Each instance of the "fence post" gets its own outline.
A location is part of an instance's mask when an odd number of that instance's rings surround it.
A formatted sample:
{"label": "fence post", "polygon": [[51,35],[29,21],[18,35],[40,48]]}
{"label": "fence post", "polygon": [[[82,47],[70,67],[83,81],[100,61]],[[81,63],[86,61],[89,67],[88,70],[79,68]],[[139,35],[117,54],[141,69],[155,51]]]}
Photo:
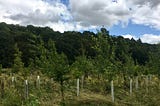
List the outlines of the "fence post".
{"label": "fence post", "polygon": [[79,77],[77,80],[77,96],[79,96]]}
{"label": "fence post", "polygon": [[111,92],[112,102],[114,102],[114,88],[113,79],[111,82]]}
{"label": "fence post", "polygon": [[130,77],[130,96],[132,93],[132,79]]}
{"label": "fence post", "polygon": [[4,94],[5,90],[4,86],[4,82],[3,77],[0,81],[1,87],[1,98],[4,98]]}
{"label": "fence post", "polygon": [[149,85],[153,84],[152,83],[152,75],[150,73],[149,78]]}
{"label": "fence post", "polygon": [[53,83],[53,78],[51,78],[51,83]]}
{"label": "fence post", "polygon": [[148,74],[146,77],[146,90],[148,94]]}
{"label": "fence post", "polygon": [[138,76],[136,76],[136,85],[135,86],[137,91],[138,89]]}
{"label": "fence post", "polygon": [[14,82],[14,76],[12,76],[12,85]]}
{"label": "fence post", "polygon": [[81,80],[81,87],[83,90],[84,84],[84,75],[82,75]]}
{"label": "fence post", "polygon": [[37,76],[37,88],[40,89],[40,76]]}
{"label": "fence post", "polygon": [[25,99],[28,99],[28,93],[29,95],[28,88],[28,80],[25,80]]}

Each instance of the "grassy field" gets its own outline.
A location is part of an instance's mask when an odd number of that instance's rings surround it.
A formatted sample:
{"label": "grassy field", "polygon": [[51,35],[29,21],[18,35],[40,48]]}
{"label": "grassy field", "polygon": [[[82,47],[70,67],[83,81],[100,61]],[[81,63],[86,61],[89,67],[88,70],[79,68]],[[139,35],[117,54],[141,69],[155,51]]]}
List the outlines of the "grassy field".
{"label": "grassy field", "polygon": [[1,74],[0,79],[0,100],[1,98],[0,105],[3,106],[54,106],[58,106],[62,105],[69,106],[159,106],[160,104],[160,86],[158,77],[154,76],[146,82],[146,76],[140,76],[138,82],[138,89],[135,88],[135,78],[133,78],[132,89],[132,93],[130,93],[130,83],[128,78],[127,81],[122,80],[120,77],[114,80],[114,93],[115,101],[113,102],[111,98],[110,86],[110,82],[108,80],[104,80],[92,77],[89,77],[85,78],[83,88],[83,90],[81,86],[81,79],[80,82],[80,92],[79,96],[77,96],[76,91],[77,91],[76,86],[76,79],[71,79],[66,82],[65,81],[64,92],[64,100],[62,103],[62,99],[60,89],[60,84],[45,76],[41,75],[40,76],[40,84],[37,80],[37,75],[32,75],[28,77],[27,76],[28,84],[28,95],[26,92],[26,88],[25,81],[24,77],[15,74],[13,79],[13,75]]}

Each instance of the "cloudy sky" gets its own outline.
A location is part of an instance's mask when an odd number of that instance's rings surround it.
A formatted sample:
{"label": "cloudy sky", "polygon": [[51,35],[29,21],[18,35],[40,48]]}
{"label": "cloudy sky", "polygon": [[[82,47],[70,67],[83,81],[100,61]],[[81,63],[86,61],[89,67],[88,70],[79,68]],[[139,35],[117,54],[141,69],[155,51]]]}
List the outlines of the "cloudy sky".
{"label": "cloudy sky", "polygon": [[81,31],[86,30],[95,31],[103,26],[107,28],[110,32],[110,34],[115,35],[122,35],[127,38],[132,38],[132,37],[136,39],[141,38],[142,42],[152,43],[152,44],[160,42],[160,0],[0,0],[0,22],[5,22],[11,24],[15,24],[26,25],[31,24],[37,26],[48,26],[52,28],[56,31],[60,31],[60,32],[76,30],[77,31]]}

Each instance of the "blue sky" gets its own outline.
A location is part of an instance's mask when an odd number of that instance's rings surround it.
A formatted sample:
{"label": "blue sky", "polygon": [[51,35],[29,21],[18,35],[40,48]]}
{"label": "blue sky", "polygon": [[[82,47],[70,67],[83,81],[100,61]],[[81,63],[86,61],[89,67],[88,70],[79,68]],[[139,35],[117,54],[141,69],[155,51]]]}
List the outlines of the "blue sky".
{"label": "blue sky", "polygon": [[129,23],[127,26],[123,27],[119,24],[120,25],[115,25],[109,29],[109,30],[112,36],[113,35],[122,35],[131,34],[136,36],[139,37],[142,35],[148,33],[146,34],[150,34],[159,35],[160,34],[160,30],[154,29],[156,28],[150,28],[152,27],[137,24]]}
{"label": "blue sky", "polygon": [[160,42],[160,1],[158,0],[101,0],[24,0],[0,0],[0,22],[5,22],[11,24],[19,24],[25,26],[31,24],[37,26],[50,26],[53,30],[62,32],[67,31],[80,31],[87,30],[94,31],[104,26],[109,30],[111,35],[121,35],[126,38],[132,38],[136,39],[141,38],[142,42],[148,43],[155,44]]}

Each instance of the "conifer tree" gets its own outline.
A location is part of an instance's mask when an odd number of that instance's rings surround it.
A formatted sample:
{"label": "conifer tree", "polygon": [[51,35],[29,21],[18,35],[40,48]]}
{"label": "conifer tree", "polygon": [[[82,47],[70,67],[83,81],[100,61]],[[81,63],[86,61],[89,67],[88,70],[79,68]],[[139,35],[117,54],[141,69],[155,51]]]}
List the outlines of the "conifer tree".
{"label": "conifer tree", "polygon": [[13,73],[23,72],[24,70],[24,63],[22,61],[21,56],[22,58],[22,53],[19,49],[16,43],[14,47],[15,53],[14,55],[15,59],[14,57],[14,62],[12,70]]}

